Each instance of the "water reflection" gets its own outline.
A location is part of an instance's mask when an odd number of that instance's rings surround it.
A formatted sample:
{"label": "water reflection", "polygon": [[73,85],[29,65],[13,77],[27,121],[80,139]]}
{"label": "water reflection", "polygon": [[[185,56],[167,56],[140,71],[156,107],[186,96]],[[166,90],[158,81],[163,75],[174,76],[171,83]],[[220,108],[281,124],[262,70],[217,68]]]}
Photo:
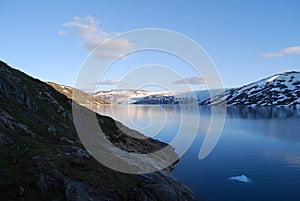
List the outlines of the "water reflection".
{"label": "water reflection", "polygon": [[265,119],[284,118],[299,118],[300,116],[300,109],[295,107],[242,107],[235,106],[231,107],[227,107],[227,116],[233,118],[254,119]]}
{"label": "water reflection", "polygon": [[272,158],[279,161],[284,163],[292,167],[300,169],[300,154],[296,152],[297,153],[286,153],[270,152],[266,152],[265,155],[265,157]]}
{"label": "water reflection", "polygon": [[227,107],[227,127],[230,129],[238,130],[241,132],[247,132],[254,135],[259,135],[274,139],[295,143],[300,141],[300,137],[299,132],[300,126],[299,122],[300,118],[300,112],[299,108],[291,107],[281,107],[283,108],[275,107],[258,107],[254,108],[250,107]]}
{"label": "water reflection", "polygon": [[[107,115],[123,123],[127,126],[140,132],[150,137],[163,137],[161,136],[156,136],[162,133],[164,137],[161,140],[168,142],[176,135],[176,129],[178,129],[181,121],[182,113],[188,113],[184,115],[190,119],[186,125],[186,135],[189,135],[189,127],[196,123],[192,121],[196,116],[200,116],[199,131],[198,135],[204,135],[206,134],[211,122],[211,107],[199,107],[199,110],[195,110],[195,107],[184,106],[156,105],[113,105],[109,106],[103,106],[96,108],[97,112],[103,115]],[[235,107],[227,107],[227,113],[225,126],[227,130],[242,132],[248,132],[255,135],[260,135],[276,139],[287,141],[300,141],[300,136],[297,130],[299,126],[300,109],[293,107],[255,107]],[[221,113],[224,108],[219,107]]]}

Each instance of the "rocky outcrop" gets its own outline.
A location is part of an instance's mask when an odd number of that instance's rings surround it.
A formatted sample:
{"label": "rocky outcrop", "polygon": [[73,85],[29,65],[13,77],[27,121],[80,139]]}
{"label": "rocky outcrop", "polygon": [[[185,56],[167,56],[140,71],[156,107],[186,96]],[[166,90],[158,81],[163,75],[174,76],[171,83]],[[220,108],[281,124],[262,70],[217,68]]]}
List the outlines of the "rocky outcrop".
{"label": "rocky outcrop", "polygon": [[105,191],[99,188],[97,188],[86,183],[74,180],[69,179],[65,179],[65,192],[66,200],[69,201],[85,201],[89,200],[106,201],[110,200],[111,201],[123,201],[117,193]]}
{"label": "rocky outcrop", "polygon": [[[0,91],[2,95],[9,99],[17,102],[23,105],[29,109],[30,111],[35,112],[39,109],[39,107],[33,97],[30,96],[27,91],[23,88],[18,86],[14,86],[10,84],[6,81],[4,79],[0,78]],[[2,71],[1,73],[3,73]]]}
{"label": "rocky outcrop", "polygon": [[38,187],[42,195],[44,195],[51,191],[56,192],[57,192],[64,188],[63,184],[60,182],[55,178],[52,175],[41,173],[40,174],[38,177],[37,187]]}
{"label": "rocky outcrop", "polygon": [[170,200],[175,201],[194,200],[194,198],[193,194],[188,188],[167,172],[165,171],[160,171],[162,172],[157,172],[152,174],[142,175],[140,177],[141,184],[142,188],[138,189],[139,193],[136,194],[138,200]]}
{"label": "rocky outcrop", "polygon": [[31,136],[32,137],[36,137],[36,134],[30,130],[28,126],[26,125],[15,121],[13,117],[5,111],[4,110],[0,110],[0,123],[1,123],[7,128],[11,130],[15,130],[20,131]]}
{"label": "rocky outcrop", "polygon": [[[146,175],[141,175],[139,179],[139,183],[140,187],[138,187],[132,191],[128,200],[132,201],[137,200],[148,201],[162,201],[166,200],[179,201],[183,201],[194,200],[193,193],[185,186],[181,184],[178,180],[173,177],[169,175],[165,175],[161,173],[157,173]],[[72,180],[68,178],[65,178],[65,193],[67,201],[84,201],[88,200],[107,201],[119,201],[123,200],[122,197],[115,192],[109,192],[99,188],[97,188],[81,181],[76,180]],[[182,189],[187,189],[183,192]]]}

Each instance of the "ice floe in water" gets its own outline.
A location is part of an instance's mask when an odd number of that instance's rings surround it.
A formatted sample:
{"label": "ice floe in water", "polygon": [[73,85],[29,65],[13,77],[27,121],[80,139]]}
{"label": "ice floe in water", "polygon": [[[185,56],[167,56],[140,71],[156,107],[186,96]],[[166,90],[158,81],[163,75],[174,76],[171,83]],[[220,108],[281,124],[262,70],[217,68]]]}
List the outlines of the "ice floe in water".
{"label": "ice floe in water", "polygon": [[228,180],[234,182],[248,183],[252,183],[252,180],[246,176],[244,175],[240,175],[242,176],[237,176],[229,177]]}

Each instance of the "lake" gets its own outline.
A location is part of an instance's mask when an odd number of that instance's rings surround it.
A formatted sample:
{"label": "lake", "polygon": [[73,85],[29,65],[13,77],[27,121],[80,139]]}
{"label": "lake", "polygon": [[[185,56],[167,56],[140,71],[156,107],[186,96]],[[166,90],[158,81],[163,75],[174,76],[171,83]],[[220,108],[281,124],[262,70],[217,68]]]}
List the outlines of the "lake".
{"label": "lake", "polygon": [[[168,143],[172,141],[181,125],[186,136],[191,135],[189,125],[194,125],[193,118],[201,115],[199,128],[192,144],[176,165],[173,174],[193,191],[197,199],[204,201],[236,201],[247,200],[251,201],[262,200],[274,200],[293,201],[300,200],[300,111],[296,108],[264,108],[228,107],[224,127],[220,138],[217,144],[211,153],[205,158],[201,160],[197,157],[203,141],[210,121],[211,111],[210,107],[201,107],[197,109],[182,109],[178,106],[138,105],[116,105],[112,107],[108,106],[101,106],[98,110],[100,114],[108,115],[121,122],[131,128],[137,130],[146,135]],[[245,175],[251,179],[252,183],[247,183],[233,182],[228,180],[229,177]],[[182,112],[188,113],[184,117],[185,124],[182,126]]]}

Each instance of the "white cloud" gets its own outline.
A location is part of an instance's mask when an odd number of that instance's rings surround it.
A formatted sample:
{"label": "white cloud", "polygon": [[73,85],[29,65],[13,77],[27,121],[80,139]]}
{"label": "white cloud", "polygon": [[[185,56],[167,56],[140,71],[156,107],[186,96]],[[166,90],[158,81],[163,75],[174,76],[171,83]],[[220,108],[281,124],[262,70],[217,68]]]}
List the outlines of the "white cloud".
{"label": "white cloud", "polygon": [[193,76],[191,77],[187,77],[176,81],[172,84],[185,84],[200,85],[204,84],[208,82],[210,82],[216,79],[212,78],[204,77],[197,76]]}
{"label": "white cloud", "polygon": [[95,83],[97,85],[120,85],[121,84],[122,85],[127,84],[127,83],[121,80],[114,79],[102,81]]}
{"label": "white cloud", "polygon": [[279,51],[280,52],[274,52],[264,53],[260,56],[268,58],[275,57],[280,57],[285,55],[294,54],[300,54],[300,46],[295,46],[291,47],[285,48]]}
{"label": "white cloud", "polygon": [[284,54],[300,54],[300,46],[295,46],[293,47],[289,47],[282,50],[280,51]]}
{"label": "white cloud", "polygon": [[120,38],[110,39],[112,37],[117,35],[117,33],[111,33],[107,32],[100,28],[97,20],[92,16],[89,15],[83,18],[77,16],[73,18],[73,21],[62,24],[65,30],[59,32],[60,35],[64,35],[69,33],[74,36],[79,37],[83,39],[83,47],[91,51],[92,50],[105,41],[103,48],[100,48],[93,54],[97,57],[106,59],[115,58],[121,57],[123,52],[129,51],[133,49],[134,45],[124,38]]}

